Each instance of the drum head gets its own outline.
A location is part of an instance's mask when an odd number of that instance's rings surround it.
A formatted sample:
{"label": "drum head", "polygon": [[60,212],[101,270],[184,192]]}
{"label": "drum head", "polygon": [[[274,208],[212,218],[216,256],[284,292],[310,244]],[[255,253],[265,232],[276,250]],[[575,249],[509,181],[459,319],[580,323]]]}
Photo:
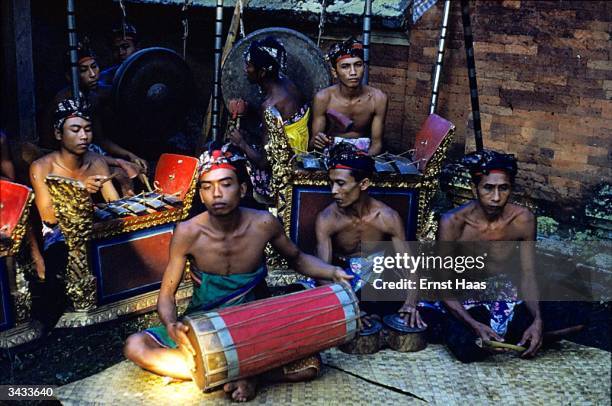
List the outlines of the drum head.
{"label": "drum head", "polygon": [[257,107],[264,101],[257,85],[249,83],[246,76],[243,54],[253,40],[261,40],[269,36],[274,36],[283,44],[287,52],[287,69],[285,73],[297,86],[310,103],[317,92],[331,84],[331,75],[323,54],[316,44],[303,34],[287,28],[273,27],[255,31],[236,43],[229,53],[222,68],[221,81],[223,96],[226,107],[231,99],[241,98],[247,101],[252,107]]}
{"label": "drum head", "polygon": [[421,328],[417,327],[412,328],[408,325],[404,323],[403,317],[397,313],[396,314],[392,314],[384,316],[383,320],[386,326],[391,329],[401,333],[418,333],[423,332],[427,329],[425,327]]}
{"label": "drum head", "polygon": [[373,335],[379,333],[382,329],[383,327],[381,322],[375,319],[371,319],[370,321],[369,319],[370,327],[366,327],[364,323],[364,328],[360,329],[359,336],[366,336]]}

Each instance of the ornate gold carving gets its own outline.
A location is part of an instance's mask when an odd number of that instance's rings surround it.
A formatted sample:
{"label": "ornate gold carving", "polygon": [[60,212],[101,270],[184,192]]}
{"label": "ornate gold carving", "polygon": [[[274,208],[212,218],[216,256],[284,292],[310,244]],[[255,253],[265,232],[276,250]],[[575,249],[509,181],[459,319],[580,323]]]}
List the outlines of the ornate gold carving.
{"label": "ornate gold carving", "polygon": [[191,209],[196,190],[197,178],[197,167],[194,171],[188,191],[187,191],[183,200],[183,205],[180,220],[184,220],[188,215]]}
{"label": "ornate gold carving", "polygon": [[[28,321],[30,317],[32,302],[31,293],[29,289],[29,284],[26,278],[26,275],[33,275],[35,272],[34,264],[30,258],[24,254],[25,250],[22,249],[15,259],[15,287],[10,291],[13,298],[15,317],[15,323],[18,324]],[[29,244],[24,244],[24,248],[29,248]]]}
{"label": "ornate gold carving", "polygon": [[442,140],[440,145],[429,160],[423,172],[423,175],[419,185],[418,221],[417,234],[417,239],[421,241],[431,240],[435,239],[435,234],[437,230],[437,223],[431,208],[431,202],[439,186],[439,178],[442,170],[442,166],[447,154],[448,149],[452,142],[454,136],[455,128],[454,125]]}
{"label": "ornate gold carving", "polygon": [[51,195],[55,214],[68,247],[68,265],[66,271],[66,292],[76,311],[85,311],[94,307],[97,303],[96,294],[96,278],[89,272],[87,249],[87,244],[91,237],[93,226],[93,205],[89,194],[82,183],[74,179],[53,175],[49,175],[45,180]]}
{"label": "ornate gold carving", "polygon": [[36,322],[29,322],[17,326],[6,331],[0,332],[0,348],[5,349],[12,348],[40,338],[42,333],[42,328],[40,324]]}
{"label": "ornate gold carving", "polygon": [[[22,240],[27,230],[28,226],[28,221],[31,204],[34,198],[34,194],[30,192],[23,210],[20,217],[11,234],[10,240],[11,240],[10,246],[8,249],[8,255],[16,255],[20,248]],[[1,250],[0,251],[0,256],[3,256]]]}
{"label": "ornate gold carving", "polygon": [[293,153],[288,141],[283,125],[283,121],[281,116],[277,109],[273,107],[268,107],[264,113],[264,123],[268,137],[268,141],[265,146],[266,155],[269,163],[272,169],[272,174],[270,182],[271,190],[276,199],[276,206],[279,212],[283,212],[286,201],[284,194],[287,185],[290,183],[292,170],[290,164]]}
{"label": "ornate gold carving", "polygon": [[[157,290],[128,298],[112,303],[95,308],[86,312],[65,312],[55,326],[59,328],[81,327],[113,320],[125,315],[149,312],[156,308],[159,291]],[[183,281],[180,286],[175,297],[178,305],[187,301],[192,295],[192,281]]]}

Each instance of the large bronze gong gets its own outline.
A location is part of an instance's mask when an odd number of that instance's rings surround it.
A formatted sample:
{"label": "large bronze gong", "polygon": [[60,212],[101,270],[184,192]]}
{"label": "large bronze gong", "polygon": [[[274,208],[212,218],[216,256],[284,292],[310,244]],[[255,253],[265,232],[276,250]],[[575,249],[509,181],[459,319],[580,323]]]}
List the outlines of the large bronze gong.
{"label": "large bronze gong", "polygon": [[222,68],[221,82],[224,101],[227,107],[229,99],[243,98],[252,106],[259,106],[263,100],[257,85],[249,83],[246,77],[243,55],[250,43],[254,40],[261,40],[269,36],[274,36],[283,44],[287,52],[287,69],[284,73],[298,86],[309,102],[313,100],[315,93],[331,84],[331,75],[323,54],[316,44],[303,34],[294,30],[278,27],[272,27],[254,31],[235,44],[228,55]]}
{"label": "large bronze gong", "polygon": [[118,69],[113,80],[112,99],[117,120],[120,124],[121,140],[117,140],[124,146],[142,156],[153,159],[163,151],[163,144],[183,124],[189,108],[193,102],[195,86],[190,68],[180,55],[168,48],[153,47],[141,50],[130,56]]}

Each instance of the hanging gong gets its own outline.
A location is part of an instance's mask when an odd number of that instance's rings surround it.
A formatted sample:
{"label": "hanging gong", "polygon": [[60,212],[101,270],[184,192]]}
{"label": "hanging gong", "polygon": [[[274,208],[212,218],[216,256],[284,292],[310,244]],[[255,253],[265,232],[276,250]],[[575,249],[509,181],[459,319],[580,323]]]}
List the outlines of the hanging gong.
{"label": "hanging gong", "polygon": [[184,121],[188,110],[193,102],[195,86],[192,73],[184,59],[172,49],[153,47],[140,50],[129,57],[118,69],[113,79],[112,96],[113,105],[121,126],[122,144],[137,151],[147,152],[153,145],[158,146],[174,134]]}
{"label": "hanging gong", "polygon": [[310,104],[317,92],[331,84],[331,75],[323,54],[316,44],[303,34],[294,30],[280,27],[271,27],[252,32],[234,45],[227,57],[222,68],[221,84],[225,105],[228,106],[229,100],[239,98],[246,100],[252,106],[259,106],[263,101],[263,97],[260,93],[257,85],[248,82],[245,71],[244,53],[252,41],[261,40],[269,36],[274,36],[283,44],[287,53],[287,68],[284,73],[294,82],[304,95]]}

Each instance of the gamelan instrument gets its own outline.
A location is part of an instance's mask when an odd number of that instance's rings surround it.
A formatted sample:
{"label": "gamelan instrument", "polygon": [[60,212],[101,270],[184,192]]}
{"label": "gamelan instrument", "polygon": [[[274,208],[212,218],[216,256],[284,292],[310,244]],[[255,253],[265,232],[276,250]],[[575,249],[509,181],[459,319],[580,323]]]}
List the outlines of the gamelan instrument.
{"label": "gamelan instrument", "polygon": [[192,72],[185,60],[177,53],[171,49],[159,47],[152,47],[137,51],[121,64],[114,76],[111,95],[116,121],[122,125],[115,130],[122,146],[148,160],[157,160],[161,153],[168,150],[167,142],[179,130],[195,100],[195,86]]}
{"label": "gamelan instrument", "polygon": [[411,327],[405,323],[403,317],[399,314],[394,314],[386,315],[383,319],[386,329],[386,340],[389,347],[394,350],[401,352],[415,352],[420,351],[426,348],[427,344],[425,337],[425,333],[426,328]]}
{"label": "gamelan instrument", "polygon": [[[162,154],[156,166],[154,182],[156,190],[106,203],[94,204],[90,195],[79,180],[50,175],[45,180],[51,196],[58,223],[65,238],[69,253],[69,261],[66,271],[66,292],[75,312],[67,312],[57,324],[63,327],[87,325],[116,318],[124,314],[154,308],[156,293],[169,258],[169,247],[175,224],[187,216],[195,193],[198,161],[195,157],[173,154]],[[188,289],[184,285],[179,292],[184,298]]]}
{"label": "gamelan instrument", "polygon": [[189,326],[188,338],[196,351],[194,381],[201,390],[209,390],[227,382],[258,374],[302,358],[322,350],[339,345],[351,340],[357,334],[359,309],[356,298],[350,287],[342,284],[332,284],[286,295],[256,301],[246,304],[204,313],[197,313],[185,316],[183,322]]}
{"label": "gamelan instrument", "polygon": [[[10,348],[40,337],[40,331],[30,327],[31,295],[29,291],[29,281],[31,277],[29,256],[23,254],[27,249],[27,238],[24,239],[28,225],[29,212],[34,195],[29,187],[20,184],[0,179],[0,348]],[[9,255],[13,257],[12,265],[6,262]]]}
{"label": "gamelan instrument", "polygon": [[178,194],[166,194],[155,192],[142,193],[135,196],[106,203],[102,203],[96,204],[94,214],[96,221],[106,221],[114,218],[118,218],[130,216],[140,216],[170,209],[182,206],[182,201],[178,198]]}
{"label": "gamelan instrument", "polygon": [[516,345],[508,343],[500,342],[492,340],[484,340],[481,338],[475,339],[475,344],[481,348],[494,349],[499,349],[509,351],[523,352],[528,349],[525,347]]}
{"label": "gamelan instrument", "polygon": [[369,322],[371,326],[362,328],[354,339],[344,344],[339,346],[340,350],[346,353],[353,354],[373,354],[379,351],[382,346],[383,342],[382,336],[383,326],[381,322],[375,319],[371,319]]}

